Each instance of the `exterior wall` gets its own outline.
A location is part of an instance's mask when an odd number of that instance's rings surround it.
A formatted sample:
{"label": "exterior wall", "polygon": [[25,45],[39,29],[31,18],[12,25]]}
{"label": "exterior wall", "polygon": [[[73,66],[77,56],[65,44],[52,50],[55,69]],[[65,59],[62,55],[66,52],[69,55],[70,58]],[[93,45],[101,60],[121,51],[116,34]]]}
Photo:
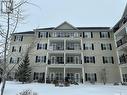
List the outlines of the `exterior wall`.
{"label": "exterior wall", "polygon": [[[64,75],[65,78],[68,72],[74,73],[80,73],[80,78],[85,80],[85,74],[88,73],[96,73],[97,77],[97,82],[100,83],[102,82],[101,78],[101,74],[100,74],[102,69],[106,69],[106,78],[108,83],[115,82],[117,81],[120,82],[120,77],[116,52],[115,44],[113,36],[113,32],[109,29],[89,29],[79,30],[72,26],[69,26],[69,24],[64,25],[66,26],[62,25],[59,26],[57,31],[57,27],[55,30],[34,30],[35,33],[33,34],[21,34],[19,35],[23,35],[24,38],[22,42],[14,42],[13,39],[14,36],[12,34],[12,40],[10,46],[10,51],[8,57],[8,63],[9,63],[10,57],[19,56],[21,56],[25,54],[28,48],[28,47],[32,45],[32,47],[29,52],[29,57],[32,69],[32,75],[31,80],[33,80],[34,72],[45,73],[45,79],[48,77],[51,72],[60,72],[65,73],[65,77]],[[58,31],[66,32],[88,32],[92,32],[93,34],[93,38],[84,38],[80,37],[76,38],[65,37],[61,38],[51,38],[53,37],[45,38],[38,38],[38,32],[60,32]],[[65,57],[64,60],[64,64],[53,64],[49,65],[48,62],[49,58],[51,54],[63,54],[66,58],[66,54],[70,54],[74,55],[76,54],[80,55],[81,59],[81,64],[66,64],[66,59]],[[54,40],[55,41],[60,41],[60,40],[64,41],[64,43],[67,41],[79,41],[81,45],[81,50],[64,50],[60,51],[56,50],[50,50],[49,47],[50,42]],[[114,60],[114,64],[103,64],[102,56],[113,56]],[[95,64],[91,63],[84,63],[84,56],[95,56],[96,62],[95,60]],[[102,51],[101,48],[101,43],[111,43],[112,45],[112,50],[108,50]],[[83,50],[83,43],[87,43],[93,43],[94,45],[94,50]],[[40,62],[40,63],[35,62],[36,56],[46,56],[46,62],[44,63]],[[47,50],[45,50],[41,49],[37,50],[37,43],[47,43]],[[12,48],[12,46],[22,46],[22,50],[23,49],[21,53],[17,52],[11,52]],[[100,32],[102,32],[105,31],[110,32],[110,38],[100,38]],[[15,64],[9,64],[9,69]],[[69,29],[70,27],[70,30],[66,30],[66,28]],[[17,65],[14,70],[16,69],[18,65]],[[64,48],[65,48],[66,44],[65,43]],[[16,34],[14,35],[18,35],[20,34]],[[58,29],[62,29],[63,30],[60,30]],[[65,68],[65,72],[64,70]]]}
{"label": "exterior wall", "polygon": [[[116,49],[118,61],[120,71],[121,81],[122,82],[127,82],[127,81],[123,81],[123,80],[127,80],[127,75],[126,78],[123,78],[123,74],[127,74],[127,36],[126,38],[127,34],[127,16],[125,15],[126,16],[121,18],[121,19],[114,28],[115,31],[113,32],[115,32],[114,35],[117,49]],[[126,7],[125,11],[127,9]],[[124,14],[126,14],[125,12]],[[118,30],[115,30],[116,29]]]}

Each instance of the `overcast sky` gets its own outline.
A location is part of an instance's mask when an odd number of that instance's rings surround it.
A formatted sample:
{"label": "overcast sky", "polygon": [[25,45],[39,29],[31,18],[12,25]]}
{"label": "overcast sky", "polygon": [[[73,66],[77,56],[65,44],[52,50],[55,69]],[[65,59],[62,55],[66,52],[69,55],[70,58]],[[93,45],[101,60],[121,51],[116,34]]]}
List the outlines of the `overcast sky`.
{"label": "overcast sky", "polygon": [[31,30],[36,28],[51,27],[55,27],[62,23],[62,22],[66,21],[73,25],[74,26],[90,27],[95,26],[106,26],[113,27],[116,23],[121,17],[123,13],[127,0],[30,0],[30,2],[35,4],[39,7],[37,7],[30,5],[24,7],[26,17],[24,21],[26,23],[21,25],[20,25],[18,29],[17,30],[18,32],[22,31],[26,31]]}

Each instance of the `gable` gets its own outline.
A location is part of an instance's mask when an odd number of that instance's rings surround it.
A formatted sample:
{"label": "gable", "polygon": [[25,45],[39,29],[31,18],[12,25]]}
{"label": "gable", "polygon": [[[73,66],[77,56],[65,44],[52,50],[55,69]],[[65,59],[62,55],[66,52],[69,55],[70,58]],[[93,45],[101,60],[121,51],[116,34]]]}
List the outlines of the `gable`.
{"label": "gable", "polygon": [[76,30],[77,28],[66,22],[63,23],[55,28],[55,30]]}

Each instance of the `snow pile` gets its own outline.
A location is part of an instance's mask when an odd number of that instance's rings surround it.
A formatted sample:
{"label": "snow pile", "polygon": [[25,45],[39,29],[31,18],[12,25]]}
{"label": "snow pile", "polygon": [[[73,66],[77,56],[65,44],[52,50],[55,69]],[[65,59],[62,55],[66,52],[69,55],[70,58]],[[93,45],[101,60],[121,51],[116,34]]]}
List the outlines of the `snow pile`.
{"label": "snow pile", "polygon": [[[109,85],[99,85],[101,84],[94,85],[84,84],[76,85],[72,85],[68,87],[56,87],[52,84],[48,84],[34,83],[26,84],[22,84],[18,82],[12,82],[8,81],[6,85],[5,92],[4,90],[4,95],[15,95],[21,92],[29,89],[30,90],[37,93],[39,95],[127,95],[127,86],[123,86],[121,85],[117,86]],[[1,84],[0,86],[1,88]]]}

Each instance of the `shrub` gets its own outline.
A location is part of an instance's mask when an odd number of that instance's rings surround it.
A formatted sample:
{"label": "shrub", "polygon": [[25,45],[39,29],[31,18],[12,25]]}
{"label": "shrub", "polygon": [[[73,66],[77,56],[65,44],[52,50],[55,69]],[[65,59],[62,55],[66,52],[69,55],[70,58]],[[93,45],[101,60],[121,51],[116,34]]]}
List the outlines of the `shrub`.
{"label": "shrub", "polygon": [[32,91],[33,90],[25,90],[23,91],[18,93],[17,95],[39,95],[37,93]]}

